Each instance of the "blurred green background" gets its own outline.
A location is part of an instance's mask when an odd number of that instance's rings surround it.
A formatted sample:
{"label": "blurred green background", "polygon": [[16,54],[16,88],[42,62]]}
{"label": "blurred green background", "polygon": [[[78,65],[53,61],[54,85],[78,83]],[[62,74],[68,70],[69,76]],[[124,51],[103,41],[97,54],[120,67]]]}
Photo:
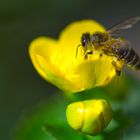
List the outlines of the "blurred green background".
{"label": "blurred green background", "polygon": [[[15,130],[17,124],[27,111],[30,110],[42,102],[48,102],[54,98],[58,98],[58,92],[60,92],[57,88],[50,84],[44,81],[37,73],[33,67],[30,60],[28,53],[28,48],[30,41],[39,36],[44,35],[52,37],[57,38],[61,30],[68,24],[73,21],[83,19],[95,19],[108,28],[116,23],[121,20],[131,16],[140,16],[140,0],[72,0],[6,0],[0,0],[0,49],[1,47],[0,56],[0,123],[0,140],[10,140]],[[134,87],[130,89],[136,90],[135,94],[131,95],[128,100],[131,103],[127,103],[126,107],[130,109],[127,114],[138,118],[136,124],[129,130],[127,134],[125,134],[127,139],[134,135],[135,135],[131,130],[136,130],[136,132],[140,132],[140,88],[136,89],[134,85]],[[125,37],[130,40],[138,54],[140,55],[140,24],[137,24]],[[126,70],[122,73],[126,73],[134,77],[134,81],[140,79],[140,72],[128,71]],[[140,139],[140,137],[135,136],[135,140]],[[140,86],[139,82],[137,86],[138,87]]]}

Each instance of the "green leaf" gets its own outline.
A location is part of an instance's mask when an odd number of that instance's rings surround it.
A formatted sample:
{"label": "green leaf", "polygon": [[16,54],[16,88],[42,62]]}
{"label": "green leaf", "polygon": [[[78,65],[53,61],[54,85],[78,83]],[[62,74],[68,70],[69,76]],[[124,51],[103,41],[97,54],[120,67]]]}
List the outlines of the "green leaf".
{"label": "green leaf", "polygon": [[24,116],[21,120],[17,126],[16,130],[16,134],[15,135],[14,140],[55,140],[56,138],[52,136],[50,132],[48,130],[47,134],[45,129],[44,131],[44,127],[46,124],[47,123],[55,124],[60,123],[65,123],[65,108],[67,103],[68,102],[64,100],[65,99],[58,96],[55,98],[50,98],[49,102],[48,100],[44,103],[39,104],[38,106],[31,110],[27,110],[31,112],[27,114],[24,114]]}
{"label": "green leaf", "polygon": [[128,127],[130,127],[131,123],[132,123],[130,117],[126,116],[123,112],[124,111],[120,109],[120,110],[114,112],[113,119],[112,123],[107,127],[109,128],[105,128],[107,129],[103,132],[104,139],[107,140],[111,139],[116,140],[121,140],[123,136],[123,134]]}
{"label": "green leaf", "polygon": [[[21,120],[18,124],[17,126],[15,135],[14,140],[69,140],[107,140],[111,139],[116,140],[122,139],[122,136],[128,127],[130,132],[128,132],[127,135],[131,132],[131,137],[135,130],[133,128],[134,122],[131,121],[137,120],[138,123],[139,121],[139,112],[137,111],[139,107],[139,93],[140,89],[139,82],[130,77],[125,77],[120,85],[115,84],[115,83],[107,87],[90,89],[80,93],[76,93],[71,96],[71,98],[65,97],[65,98],[58,93],[58,95],[54,97],[49,98],[49,99],[42,103],[40,103],[33,109],[29,109],[27,114],[24,114],[24,115]],[[108,100],[109,100],[113,107],[114,114],[113,116],[113,120],[105,130],[100,135],[94,136],[85,135],[81,133],[74,130],[68,126],[65,115],[65,110],[67,105],[72,102],[77,101],[89,99],[96,99],[96,98],[100,99],[102,98]],[[120,103],[119,98],[116,99],[109,94],[109,92],[117,93],[118,91],[118,94],[123,93],[120,91],[126,92],[127,98],[125,98],[125,102],[123,98]],[[119,101],[116,106],[116,104],[117,99]],[[123,108],[125,103],[126,108]],[[132,113],[131,114],[131,115],[127,113],[128,112]],[[124,110],[125,112],[127,115],[124,114]],[[138,129],[139,131],[139,126]]]}
{"label": "green leaf", "polygon": [[67,123],[65,116],[65,109],[67,105],[69,102],[69,100],[67,100],[63,97],[62,96],[58,96],[56,97],[51,99],[45,103],[43,103],[32,110],[28,115],[26,114],[24,118],[23,117],[17,126],[16,131],[16,133],[14,139],[15,140],[67,140],[65,139],[70,140],[76,139],[77,140],[102,140],[102,136],[98,135],[99,136],[91,136],[85,135],[72,129]]}

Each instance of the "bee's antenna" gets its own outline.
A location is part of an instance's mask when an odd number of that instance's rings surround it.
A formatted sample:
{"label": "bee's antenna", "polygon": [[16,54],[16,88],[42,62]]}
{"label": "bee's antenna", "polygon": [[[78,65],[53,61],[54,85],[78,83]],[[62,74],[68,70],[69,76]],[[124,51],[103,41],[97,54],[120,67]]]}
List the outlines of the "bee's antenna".
{"label": "bee's antenna", "polygon": [[77,47],[76,52],[76,58],[77,60],[78,49],[81,45],[80,43]]}

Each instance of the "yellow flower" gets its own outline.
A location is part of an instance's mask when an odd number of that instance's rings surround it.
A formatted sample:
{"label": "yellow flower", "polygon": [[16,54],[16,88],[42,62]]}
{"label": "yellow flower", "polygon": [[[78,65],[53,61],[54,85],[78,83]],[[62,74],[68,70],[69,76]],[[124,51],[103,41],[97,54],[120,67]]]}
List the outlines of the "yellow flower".
{"label": "yellow flower", "polygon": [[84,54],[83,56],[84,51],[82,47],[79,47],[78,52],[77,59],[76,56],[76,51],[77,47],[81,42],[81,35],[86,32],[88,32],[92,34],[98,31],[102,32],[106,32],[106,31],[103,26],[100,25],[100,24],[93,20],[83,20],[81,21],[75,22],[66,27],[62,32],[58,40],[46,37],[40,37],[32,41],[29,48],[29,51],[32,62],[39,74],[46,80],[57,86],[59,88],[65,91],[74,92],[76,92],[95,87],[104,85],[108,83],[113,79],[116,74],[115,68],[112,64],[112,57],[105,55],[104,54],[101,58],[99,57],[100,53],[98,51],[86,59],[84,59]]}

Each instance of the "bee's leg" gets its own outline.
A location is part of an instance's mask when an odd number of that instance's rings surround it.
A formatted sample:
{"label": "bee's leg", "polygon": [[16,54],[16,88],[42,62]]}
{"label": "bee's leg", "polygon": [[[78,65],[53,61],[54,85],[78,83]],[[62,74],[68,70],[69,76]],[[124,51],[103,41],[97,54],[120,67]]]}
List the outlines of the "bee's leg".
{"label": "bee's leg", "polygon": [[86,49],[84,49],[84,55],[83,53],[84,57],[85,61],[88,57],[87,52],[86,54]]}
{"label": "bee's leg", "polygon": [[86,53],[84,57],[86,60],[88,57],[88,55]]}
{"label": "bee's leg", "polygon": [[118,80],[121,74],[121,70],[123,65],[121,61],[122,60],[120,60],[116,58],[114,58],[112,62],[112,65],[115,67],[116,71],[117,78]]}
{"label": "bee's leg", "polygon": [[116,68],[116,73],[119,78],[121,74],[121,70],[117,70]]}
{"label": "bee's leg", "polygon": [[115,68],[116,72],[116,79],[117,85],[119,83],[119,79],[121,74],[121,70],[117,67],[117,64],[115,60],[114,61],[113,59],[112,64]]}

